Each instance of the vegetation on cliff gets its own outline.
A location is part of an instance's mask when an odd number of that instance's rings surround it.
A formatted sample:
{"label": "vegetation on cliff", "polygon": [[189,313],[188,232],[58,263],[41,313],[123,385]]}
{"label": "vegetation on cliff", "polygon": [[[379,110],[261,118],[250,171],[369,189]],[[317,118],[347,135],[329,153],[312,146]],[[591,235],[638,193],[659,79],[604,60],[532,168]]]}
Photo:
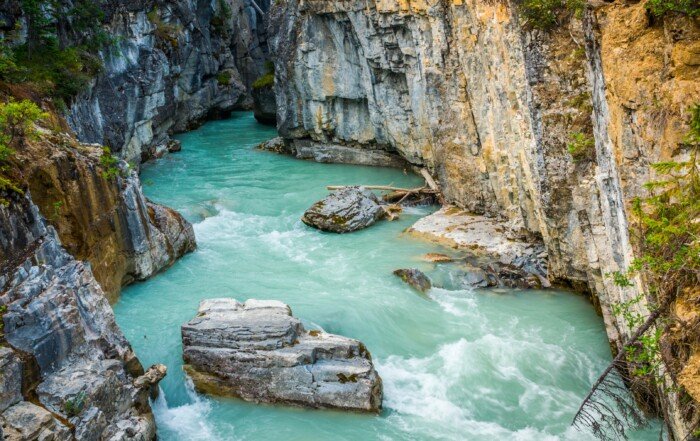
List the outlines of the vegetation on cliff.
{"label": "vegetation on cliff", "polygon": [[11,170],[10,161],[15,152],[14,148],[22,144],[28,139],[34,139],[38,135],[34,124],[48,117],[37,105],[27,99],[21,102],[11,101],[4,103],[0,103],[0,205],[8,205],[8,200],[2,196],[8,192],[23,193]]}
{"label": "vegetation on cliff", "polygon": [[20,19],[16,20],[13,31],[7,33],[6,38],[0,41],[0,81],[11,84],[25,84],[42,95],[54,98],[59,104],[71,99],[88,85],[90,80],[102,70],[102,63],[97,52],[106,45],[111,43],[112,39],[102,27],[105,15],[98,3],[87,0],[77,0],[72,7],[54,0],[21,0],[20,5],[27,24],[25,29]]}
{"label": "vegetation on cliff", "polygon": [[700,318],[695,314],[684,316],[678,302],[690,303],[690,308],[696,308],[700,299],[697,287],[700,280],[700,103],[691,108],[690,129],[681,148],[686,151],[686,160],[661,162],[650,165],[660,178],[645,185],[650,196],[634,199],[632,206],[632,236],[637,242],[638,255],[626,273],[612,274],[615,284],[622,288],[634,288],[633,277],[640,277],[647,290],[631,300],[613,305],[613,310],[634,333],[612,363],[595,384],[576,416],[574,424],[591,428],[601,439],[608,439],[610,432],[624,436],[626,427],[643,425],[644,417],[626,393],[623,383],[632,385],[637,399],[647,410],[658,412],[657,391],[679,394],[682,405],[681,413],[696,429],[700,424],[697,403],[699,395],[695,382],[683,382],[683,375],[691,359],[700,357],[700,343],[692,331],[700,326]]}

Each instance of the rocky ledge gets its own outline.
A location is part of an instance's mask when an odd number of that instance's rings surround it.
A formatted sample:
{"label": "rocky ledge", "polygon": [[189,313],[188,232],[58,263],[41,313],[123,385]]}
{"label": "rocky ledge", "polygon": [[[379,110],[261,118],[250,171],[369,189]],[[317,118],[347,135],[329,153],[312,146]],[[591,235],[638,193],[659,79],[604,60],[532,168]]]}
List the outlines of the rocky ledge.
{"label": "rocky ledge", "polygon": [[202,300],[197,316],[182,327],[184,368],[200,392],[241,398],[248,401],[295,405],[313,408],[331,408],[378,413],[382,402],[382,381],[373,366],[370,354],[362,343],[356,340],[315,330],[307,331],[299,319],[293,317],[290,307],[278,301],[247,300],[244,304],[230,298]]}
{"label": "rocky ledge", "polygon": [[347,233],[356,231],[370,226],[385,216],[386,212],[376,195],[372,192],[362,187],[344,187],[334,192],[322,200],[316,203],[304,213],[302,220],[305,224],[323,231],[338,233]]}
{"label": "rocky ledge", "polygon": [[[512,236],[508,227],[495,219],[468,213],[454,207],[445,207],[440,210],[419,220],[408,230],[409,234],[430,240],[461,251],[465,255],[461,259],[446,259],[450,265],[459,265],[463,274],[460,283],[463,287],[482,287],[505,286],[515,288],[538,288],[551,286],[548,279],[547,262],[547,255],[543,242],[536,240],[527,240]],[[430,259],[436,263],[440,262]]]}

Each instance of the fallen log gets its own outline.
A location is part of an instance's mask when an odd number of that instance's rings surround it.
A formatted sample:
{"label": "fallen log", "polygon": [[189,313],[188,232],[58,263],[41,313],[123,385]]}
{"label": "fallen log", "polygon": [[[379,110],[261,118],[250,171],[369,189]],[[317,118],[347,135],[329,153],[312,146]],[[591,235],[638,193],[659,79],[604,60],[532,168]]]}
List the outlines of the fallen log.
{"label": "fallen log", "polygon": [[[391,191],[412,192],[417,192],[423,190],[428,190],[424,187],[410,189],[390,186],[376,185],[363,185],[361,186],[369,190]],[[339,190],[350,186],[345,186],[327,186],[327,189],[332,191]]]}

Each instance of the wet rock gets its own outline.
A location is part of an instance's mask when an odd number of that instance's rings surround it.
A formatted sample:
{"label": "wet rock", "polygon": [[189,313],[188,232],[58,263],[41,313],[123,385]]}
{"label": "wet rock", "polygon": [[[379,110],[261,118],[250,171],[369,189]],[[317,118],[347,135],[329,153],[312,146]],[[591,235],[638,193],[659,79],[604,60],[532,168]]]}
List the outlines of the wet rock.
{"label": "wet rock", "polygon": [[21,388],[22,382],[22,365],[18,357],[12,349],[0,347],[0,412],[22,400]]}
{"label": "wet rock", "polygon": [[4,441],[11,441],[44,440],[59,441],[65,441],[73,439],[70,430],[53,416],[50,412],[43,408],[29,402],[23,401],[5,410],[0,417],[0,421],[4,427]]}
{"label": "wet rock", "polygon": [[277,137],[270,140],[266,141],[262,143],[257,146],[258,149],[263,150],[270,151],[276,153],[289,153],[290,151],[288,146],[284,139],[280,137]]}
{"label": "wet rock", "polygon": [[419,270],[415,269],[397,269],[393,273],[419,292],[424,293],[431,289],[432,285],[430,280],[424,273]]}
{"label": "wet rock", "polygon": [[173,263],[180,257],[196,249],[196,241],[193,226],[179,213],[167,207],[147,201],[148,212],[152,223],[158,231],[164,235],[167,248],[168,265]]}
{"label": "wet rock", "polygon": [[276,125],[276,115],[277,109],[275,95],[273,89],[270,87],[264,87],[262,88],[253,88],[252,91],[254,115],[255,119],[263,124]]}
{"label": "wet rock", "polygon": [[178,140],[170,139],[167,144],[167,148],[168,152],[173,153],[180,152],[182,149],[182,145],[180,141]]}
{"label": "wet rock", "polygon": [[445,263],[454,261],[454,258],[451,257],[447,255],[439,253],[428,253],[423,256],[423,260],[424,260],[428,262],[439,263]]}
{"label": "wet rock", "polygon": [[299,319],[293,317],[289,306],[277,301],[248,300],[244,304],[229,298],[202,300],[197,316],[182,327],[184,368],[200,392],[238,397],[248,401],[288,404],[314,408],[333,408],[359,411],[376,412],[381,408],[382,394],[381,380],[373,366],[370,354],[362,343],[356,340],[315,330],[307,331]]}
{"label": "wet rock", "polygon": [[370,226],[385,216],[385,211],[374,193],[362,187],[346,187],[334,192],[324,199],[316,203],[303,214],[302,221],[309,226],[325,231],[337,233],[350,233]]}

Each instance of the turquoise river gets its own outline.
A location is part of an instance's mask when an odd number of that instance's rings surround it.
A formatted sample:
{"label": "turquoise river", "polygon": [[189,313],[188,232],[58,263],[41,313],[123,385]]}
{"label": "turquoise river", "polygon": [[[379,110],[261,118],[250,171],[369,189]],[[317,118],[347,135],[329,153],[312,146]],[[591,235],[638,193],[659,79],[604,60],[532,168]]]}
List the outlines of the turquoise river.
{"label": "turquoise river", "polygon": [[[450,252],[402,233],[430,208],[410,209],[398,222],[382,222],[364,231],[348,235],[324,234],[305,226],[299,219],[305,209],[327,194],[326,185],[375,184],[414,186],[422,180],[399,170],[342,165],[318,164],[253,149],[260,142],[276,135],[273,129],[257,124],[250,113],[235,113],[231,119],[210,123],[181,137],[183,151],[145,165],[141,177],[148,197],[181,211],[194,225],[199,248],[165,272],[144,283],[126,288],[115,308],[117,320],[145,366],[165,362],[170,372],[161,384],[163,394],[154,404],[160,440],[554,440],[590,439],[568,426],[587,389],[611,358],[602,322],[586,298],[572,293],[552,291],[463,290],[447,271],[420,260],[426,252]],[[359,339],[369,348],[384,383],[384,410],[379,416],[249,404],[238,400],[203,397],[192,392],[181,369],[180,326],[195,315],[200,299],[216,297],[277,299],[287,303],[308,328],[317,328]],[[393,269],[416,266],[440,281],[441,288],[431,290],[428,297],[419,296],[392,274]],[[649,433],[636,439],[652,439],[659,434]]]}

